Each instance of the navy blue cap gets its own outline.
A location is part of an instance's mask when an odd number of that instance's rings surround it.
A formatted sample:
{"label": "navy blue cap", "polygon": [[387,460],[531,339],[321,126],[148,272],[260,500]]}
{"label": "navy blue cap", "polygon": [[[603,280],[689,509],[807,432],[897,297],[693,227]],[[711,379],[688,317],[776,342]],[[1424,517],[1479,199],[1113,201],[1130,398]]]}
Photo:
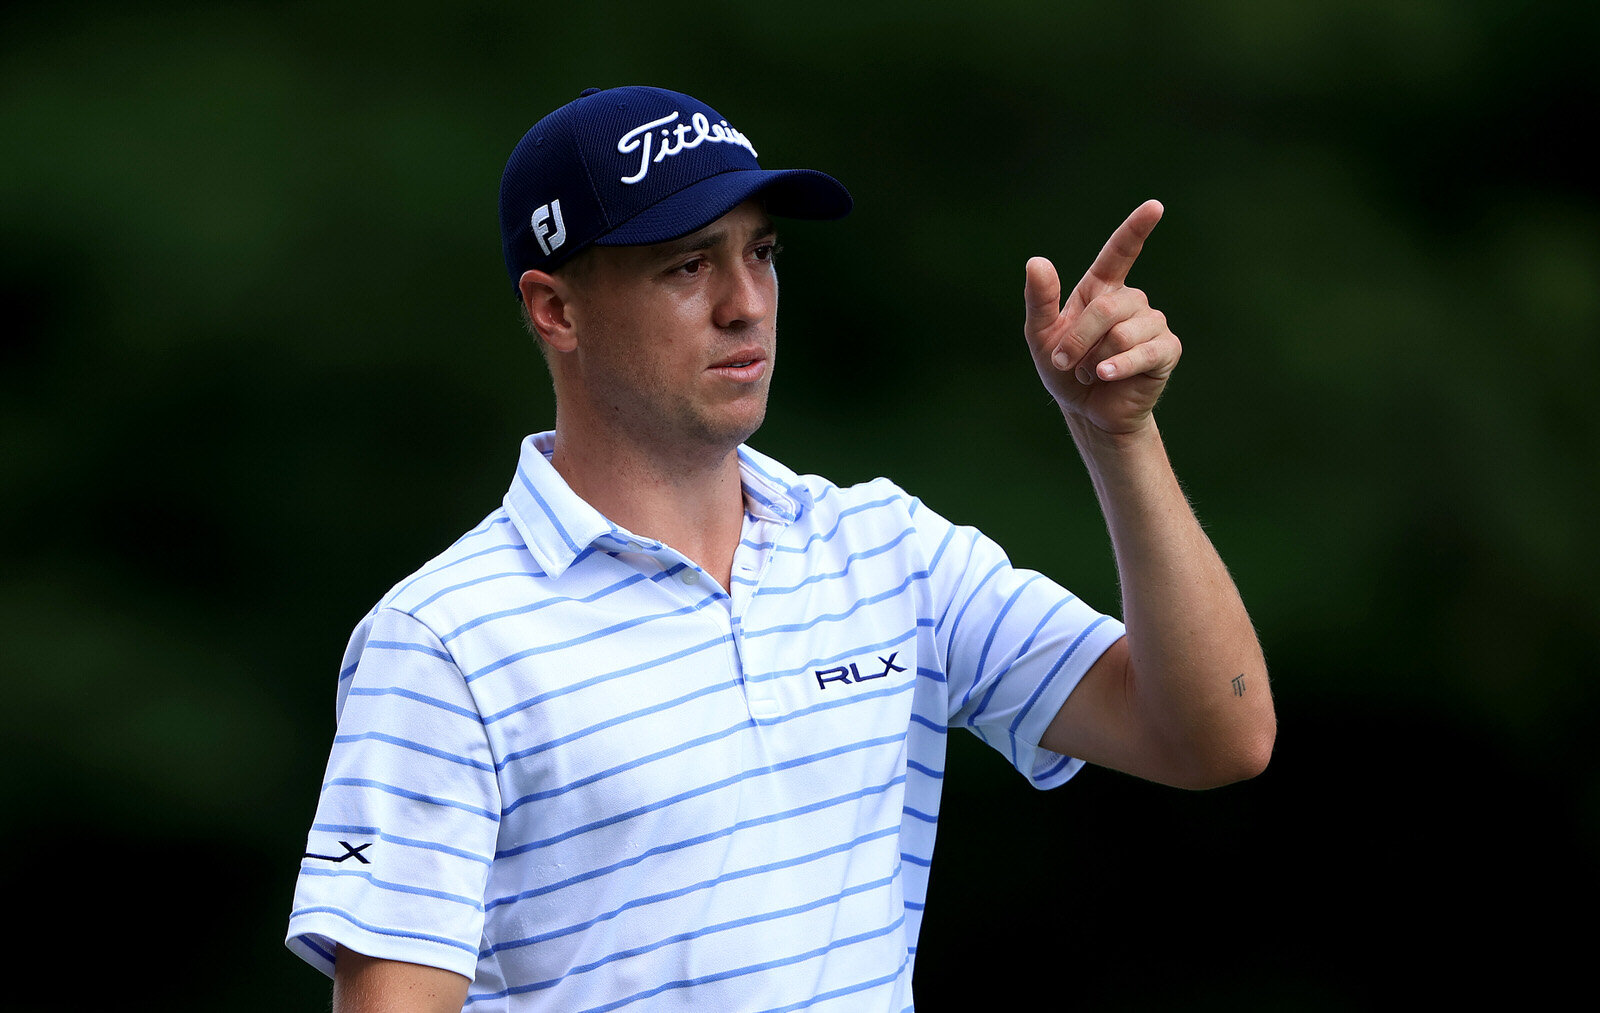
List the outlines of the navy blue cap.
{"label": "navy blue cap", "polygon": [[674,239],[707,226],[753,195],[760,194],[770,215],[821,220],[842,218],[854,204],[843,184],[823,173],[809,169],[763,170],[750,140],[709,106],[687,95],[653,87],[627,86],[603,90],[593,88],[535,123],[512,152],[502,176],[499,205],[505,261],[515,291],[526,269],[553,270],[589,245],[643,245]]}

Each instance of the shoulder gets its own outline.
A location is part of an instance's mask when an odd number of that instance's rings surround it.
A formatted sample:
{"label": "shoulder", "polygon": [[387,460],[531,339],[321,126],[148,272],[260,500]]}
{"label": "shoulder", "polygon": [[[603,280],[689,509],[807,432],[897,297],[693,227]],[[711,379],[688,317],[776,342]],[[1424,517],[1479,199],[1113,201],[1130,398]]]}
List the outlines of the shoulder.
{"label": "shoulder", "polygon": [[530,554],[519,531],[503,508],[495,511],[448,547],[392,587],[378,602],[376,610],[390,610],[407,614],[428,625],[433,625],[429,616],[444,612],[472,611],[471,599],[486,593],[494,594],[494,586],[504,581],[542,577],[543,573]]}

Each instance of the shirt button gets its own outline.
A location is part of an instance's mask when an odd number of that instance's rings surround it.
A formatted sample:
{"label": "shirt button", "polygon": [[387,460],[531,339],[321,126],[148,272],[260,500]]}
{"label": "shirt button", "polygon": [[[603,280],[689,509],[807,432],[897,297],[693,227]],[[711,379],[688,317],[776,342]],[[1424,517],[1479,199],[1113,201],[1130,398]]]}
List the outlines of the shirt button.
{"label": "shirt button", "polygon": [[753,717],[762,720],[769,720],[779,717],[781,713],[781,709],[777,700],[768,698],[754,699],[750,701],[750,709]]}
{"label": "shirt button", "polygon": [[692,585],[698,582],[699,576],[697,571],[690,569],[685,569],[681,574],[681,579],[684,584],[688,585]]}

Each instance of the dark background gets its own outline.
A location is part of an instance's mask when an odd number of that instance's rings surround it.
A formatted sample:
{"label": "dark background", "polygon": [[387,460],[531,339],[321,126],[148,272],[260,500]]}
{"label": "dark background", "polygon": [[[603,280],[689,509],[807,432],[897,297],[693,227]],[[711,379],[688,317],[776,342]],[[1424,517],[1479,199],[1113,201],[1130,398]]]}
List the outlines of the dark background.
{"label": "dark background", "polygon": [[1370,1009],[1505,991],[1537,1008],[1591,956],[1600,774],[1592,749],[1599,649],[1594,510],[1600,215],[1594,172],[1596,6],[1501,2],[949,3],[438,5],[398,2],[8,5],[0,18],[0,283],[8,336],[0,353],[0,512],[4,523],[6,894],[18,933],[15,1009],[322,1009],[327,983],[281,947],[292,887],[331,734],[336,667],[350,628],[386,589],[495,507],[523,436],[551,424],[549,383],[506,289],[494,207],[503,158],[532,121],[587,86],[653,82],[702,96],[751,137],[767,165],[821,167],[847,182],[859,204],[844,224],[785,227],[783,361],[759,450],[846,483],[885,474],[1107,609],[1117,604],[1108,544],[1072,445],[1038,385],[1020,338],[1022,263],[1044,253],[1075,278],[1126,212],[1153,195],[1169,209],[1132,277],[1169,316],[1187,351],[1158,414],[1180,476],[1251,605],[1271,666],[1281,725],[1274,765],[1256,782],[1194,795],[1091,769],[1058,793],[1035,793],[975,739],[955,741],[918,977],[920,1009],[1009,1008],[1038,989],[1076,1009]]}

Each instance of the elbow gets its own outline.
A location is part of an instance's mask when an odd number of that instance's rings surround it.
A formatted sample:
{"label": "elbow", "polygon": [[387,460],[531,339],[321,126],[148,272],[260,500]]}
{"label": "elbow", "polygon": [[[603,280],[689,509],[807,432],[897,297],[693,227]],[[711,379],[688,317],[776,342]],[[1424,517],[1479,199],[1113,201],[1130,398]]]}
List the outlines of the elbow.
{"label": "elbow", "polygon": [[1186,775],[1176,786],[1193,790],[1208,790],[1251,779],[1263,773],[1269,764],[1275,744],[1276,730],[1275,717],[1268,715],[1267,719],[1258,725],[1236,733],[1223,743],[1219,743],[1193,758]]}
{"label": "elbow", "polygon": [[1276,732],[1276,718],[1269,716],[1260,729],[1254,729],[1243,744],[1239,752],[1229,783],[1251,779],[1263,773],[1269,765],[1275,744]]}

